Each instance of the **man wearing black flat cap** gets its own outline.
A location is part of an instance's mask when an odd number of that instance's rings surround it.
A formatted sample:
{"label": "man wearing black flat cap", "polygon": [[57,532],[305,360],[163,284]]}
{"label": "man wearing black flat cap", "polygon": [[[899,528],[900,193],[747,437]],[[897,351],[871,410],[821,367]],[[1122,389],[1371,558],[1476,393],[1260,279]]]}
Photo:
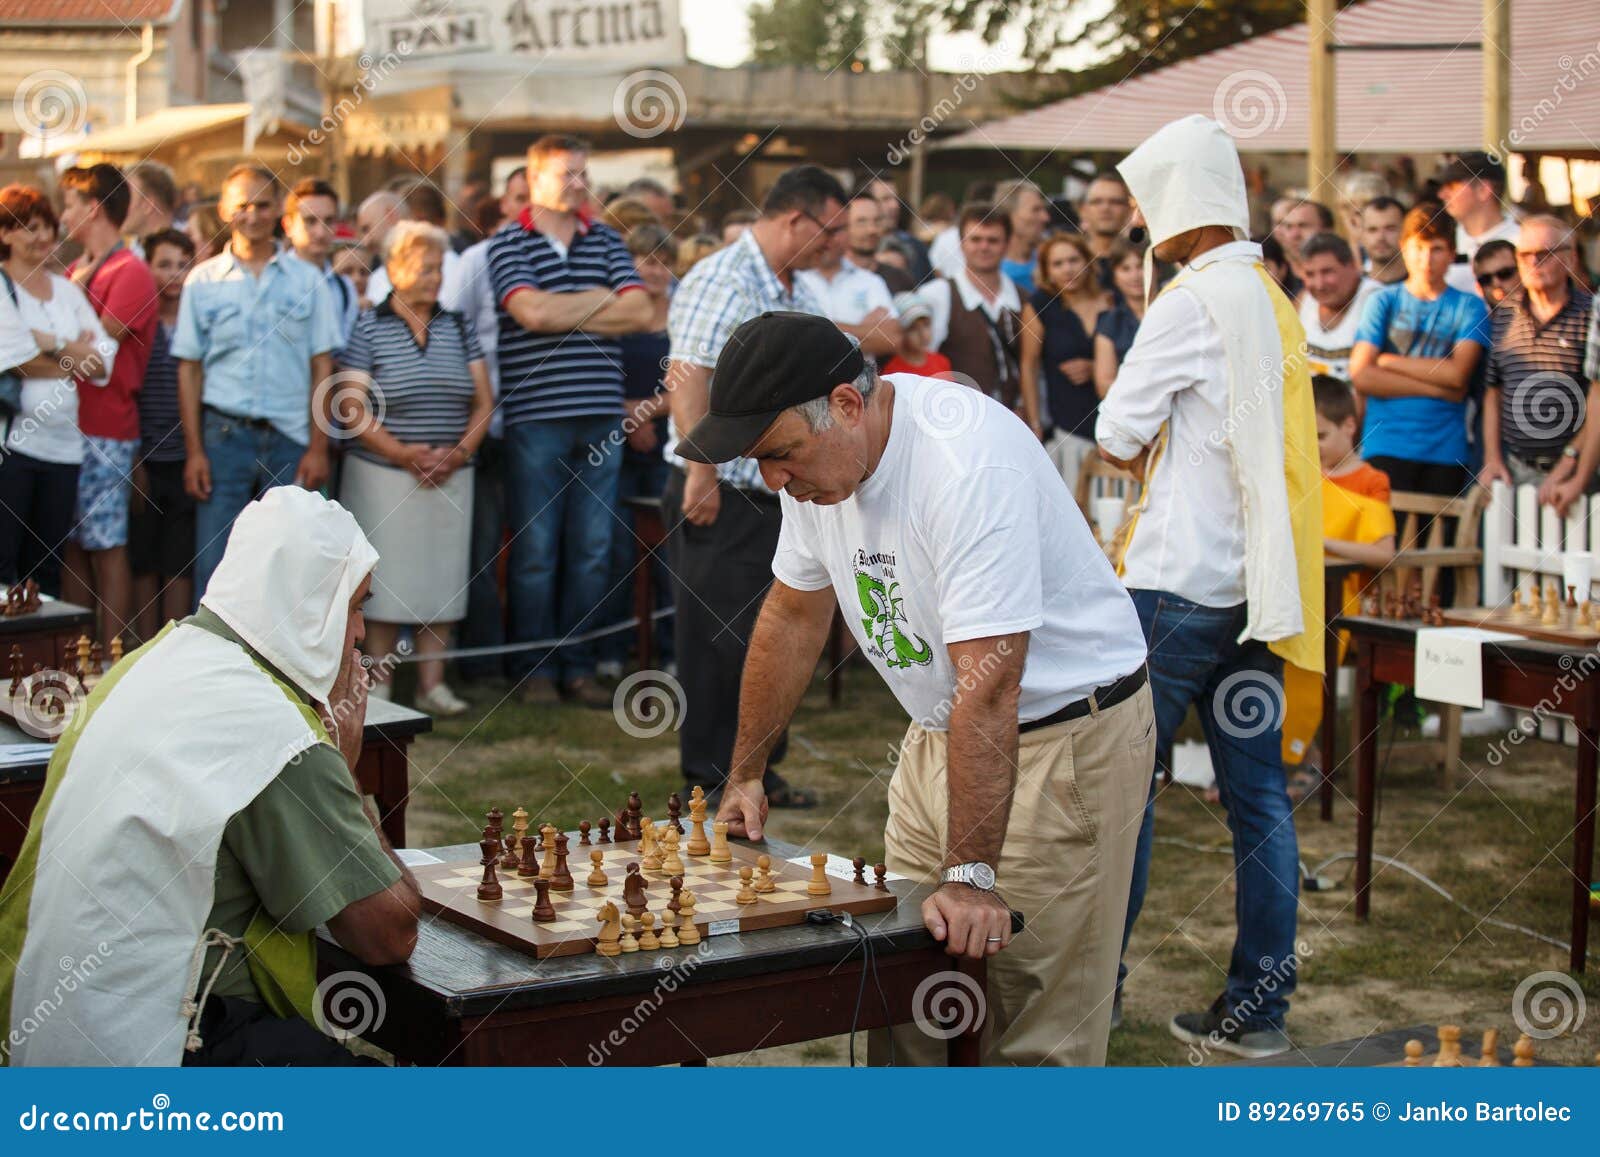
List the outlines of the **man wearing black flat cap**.
{"label": "man wearing black flat cap", "polygon": [[[708,463],[747,455],[780,498],[783,518],[770,588],[752,634],[744,672],[732,769],[718,814],[735,834],[759,839],[768,811],[761,780],[767,750],[789,721],[813,673],[838,601],[862,651],[912,718],[890,787],[885,861],[892,871],[939,887],[922,906],[925,924],[953,955],[989,958],[987,1061],[1008,1065],[1103,1063],[1135,847],[1154,758],[1154,722],[1138,616],[1058,473],[1031,431],[1001,404],[962,384],[903,373],[881,378],[849,338],[821,317],[771,311],[737,328],[712,374],[708,414],[688,433],[678,453]],[[896,1060],[935,1064],[941,1043],[914,1027],[893,1031]],[[1013,939],[1010,908],[1022,911],[1026,928]],[[873,1057],[882,1058],[887,1036],[874,1034]]]}

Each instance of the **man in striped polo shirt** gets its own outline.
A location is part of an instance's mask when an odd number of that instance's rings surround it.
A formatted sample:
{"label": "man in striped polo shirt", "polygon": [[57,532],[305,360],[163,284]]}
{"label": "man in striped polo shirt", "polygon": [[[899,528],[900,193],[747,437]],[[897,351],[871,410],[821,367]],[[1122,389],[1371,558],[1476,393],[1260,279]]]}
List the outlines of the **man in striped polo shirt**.
{"label": "man in striped polo shirt", "polygon": [[[613,521],[612,508],[622,457],[610,445],[609,436],[623,416],[623,378],[619,335],[644,330],[653,311],[625,244],[611,228],[589,219],[588,143],[574,137],[553,135],[538,139],[528,150],[529,207],[520,216],[520,227],[502,229],[489,243],[488,268],[499,311],[498,356],[508,476],[508,505],[513,534],[508,578],[512,641],[570,637],[598,625],[592,617],[606,592]],[[522,682],[523,701],[553,703],[563,698],[609,708],[612,699],[593,688],[594,648],[586,645],[512,655],[510,672]]]}
{"label": "man in striped polo shirt", "polygon": [[1541,501],[1556,507],[1562,515],[1579,496],[1595,492],[1596,469],[1600,464],[1600,417],[1586,420],[1586,397],[1593,397],[1584,377],[1585,340],[1594,299],[1572,279],[1568,268],[1575,252],[1570,229],[1556,217],[1535,216],[1522,221],[1515,259],[1523,288],[1510,294],[1491,315],[1492,343],[1487,366],[1484,429],[1485,463],[1479,478],[1486,485],[1498,480],[1514,485],[1539,484]]}
{"label": "man in striped polo shirt", "polygon": [[[762,481],[757,461],[741,457],[715,466],[679,457],[677,442],[708,413],[710,373],[729,338],[742,323],[771,310],[826,314],[823,306],[795,273],[813,268],[848,225],[843,186],[825,170],[810,164],[783,172],[763,201],[761,217],[736,241],[701,261],[686,275],[674,296],[669,315],[671,435],[663,451],[672,471],[663,500],[669,564],[674,576],[677,614],[676,653],[688,707],[678,735],[685,782],[717,800],[731,766],[747,643],[772,576],[770,567],[782,519],[777,497]],[[768,756],[764,787],[771,806],[810,806],[816,801],[787,784],[770,769],[781,760],[786,746],[781,738]]]}

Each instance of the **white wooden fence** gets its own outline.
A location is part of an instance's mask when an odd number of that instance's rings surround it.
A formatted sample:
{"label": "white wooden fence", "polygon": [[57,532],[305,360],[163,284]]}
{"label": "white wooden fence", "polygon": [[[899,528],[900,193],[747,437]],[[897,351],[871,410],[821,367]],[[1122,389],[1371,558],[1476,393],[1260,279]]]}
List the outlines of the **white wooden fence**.
{"label": "white wooden fence", "polygon": [[[1489,607],[1509,602],[1513,588],[1522,590],[1524,601],[1536,585],[1546,588],[1553,583],[1565,598],[1562,553],[1584,551],[1600,554],[1600,495],[1578,499],[1563,519],[1552,507],[1539,505],[1536,486],[1530,484],[1514,487],[1496,481],[1484,518],[1482,540],[1483,556],[1483,603]],[[1572,723],[1564,717],[1540,719],[1540,738],[1576,744],[1576,730]],[[1594,599],[1594,582],[1588,592],[1577,592],[1577,600]]]}

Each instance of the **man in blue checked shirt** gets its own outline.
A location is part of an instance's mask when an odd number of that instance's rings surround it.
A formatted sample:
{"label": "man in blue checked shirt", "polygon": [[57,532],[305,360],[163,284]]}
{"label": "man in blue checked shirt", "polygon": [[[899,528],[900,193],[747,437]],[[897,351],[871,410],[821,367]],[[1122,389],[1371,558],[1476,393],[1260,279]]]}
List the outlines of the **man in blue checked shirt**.
{"label": "man in blue checked shirt", "polygon": [[200,598],[223,553],[235,517],[261,490],[291,483],[313,490],[323,487],[329,477],[329,431],[333,428],[327,398],[312,388],[332,375],[332,353],[341,343],[336,310],[321,272],[276,245],[273,231],[282,211],[282,187],[272,172],[250,163],[234,168],[224,180],[217,210],[232,232],[226,250],[196,267],[184,284],[172,350],[179,363],[179,393],[186,454],[183,486],[197,502],[195,593]]}
{"label": "man in blue checked shirt", "polygon": [[[680,283],[669,314],[671,435],[663,451],[672,471],[663,500],[669,567],[675,577],[676,653],[688,707],[680,732],[680,756],[686,783],[717,801],[731,766],[747,642],[768,586],[781,523],[777,496],[764,485],[757,462],[742,457],[714,466],[684,459],[677,454],[678,440],[708,413],[710,373],[730,336],[741,324],[770,310],[826,314],[822,304],[794,274],[814,267],[848,227],[844,188],[822,168],[807,164],[782,173],[764,200],[761,217],[735,242],[698,263]],[[812,807],[816,799],[787,783],[771,768],[781,760],[786,744],[781,738],[768,757],[763,783],[772,807]]]}

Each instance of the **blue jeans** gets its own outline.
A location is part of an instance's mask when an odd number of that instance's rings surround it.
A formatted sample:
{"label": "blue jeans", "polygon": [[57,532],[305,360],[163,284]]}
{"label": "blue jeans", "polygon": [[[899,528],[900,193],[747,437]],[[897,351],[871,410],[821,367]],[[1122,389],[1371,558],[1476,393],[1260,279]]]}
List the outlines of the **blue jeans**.
{"label": "blue jeans", "polygon": [[256,427],[207,409],[203,413],[203,443],[210,466],[212,489],[211,498],[196,505],[196,553],[194,565],[194,587],[196,602],[205,593],[210,577],[222,559],[234,519],[259,493],[271,487],[292,484],[301,459],[307,448],[270,427]]}
{"label": "blue jeans", "polygon": [[[1193,703],[1200,717],[1233,841],[1236,887],[1236,933],[1225,994],[1227,1007],[1247,1028],[1282,1027],[1296,979],[1297,958],[1295,942],[1299,877],[1297,837],[1281,757],[1281,731],[1284,709],[1282,662],[1262,642],[1237,643],[1247,617],[1245,605],[1212,609],[1160,591],[1132,590],[1133,598],[1147,641],[1156,720],[1158,763],[1169,765],[1174,736]],[[1123,941],[1124,954],[1148,886],[1153,828],[1155,780],[1139,835]],[[1119,966],[1119,989],[1128,971],[1125,963]]]}
{"label": "blue jeans", "polygon": [[[522,423],[505,429],[507,460],[507,504],[513,533],[508,574],[511,640],[565,639],[601,625],[598,613],[608,592],[612,537],[619,529],[614,511],[621,457],[606,441],[616,425],[615,417],[592,417]],[[595,663],[594,644],[567,645],[508,655],[509,672],[517,681],[535,675],[566,683],[592,675]]]}
{"label": "blue jeans", "polygon": [[[610,592],[601,617],[603,626],[630,619],[634,612],[634,587],[637,568],[646,564],[654,569],[655,610],[672,605],[671,576],[666,567],[663,549],[659,548],[649,559],[641,561],[638,556],[638,541],[633,533],[634,513],[627,500],[633,498],[661,498],[665,488],[668,471],[667,462],[657,454],[647,458],[623,454],[615,512],[618,521],[614,535],[610,567]],[[636,635],[630,631],[616,633],[600,641],[600,649],[605,658],[626,664]],[[673,625],[669,618],[655,623],[654,632],[658,663],[664,666],[673,659]]]}

